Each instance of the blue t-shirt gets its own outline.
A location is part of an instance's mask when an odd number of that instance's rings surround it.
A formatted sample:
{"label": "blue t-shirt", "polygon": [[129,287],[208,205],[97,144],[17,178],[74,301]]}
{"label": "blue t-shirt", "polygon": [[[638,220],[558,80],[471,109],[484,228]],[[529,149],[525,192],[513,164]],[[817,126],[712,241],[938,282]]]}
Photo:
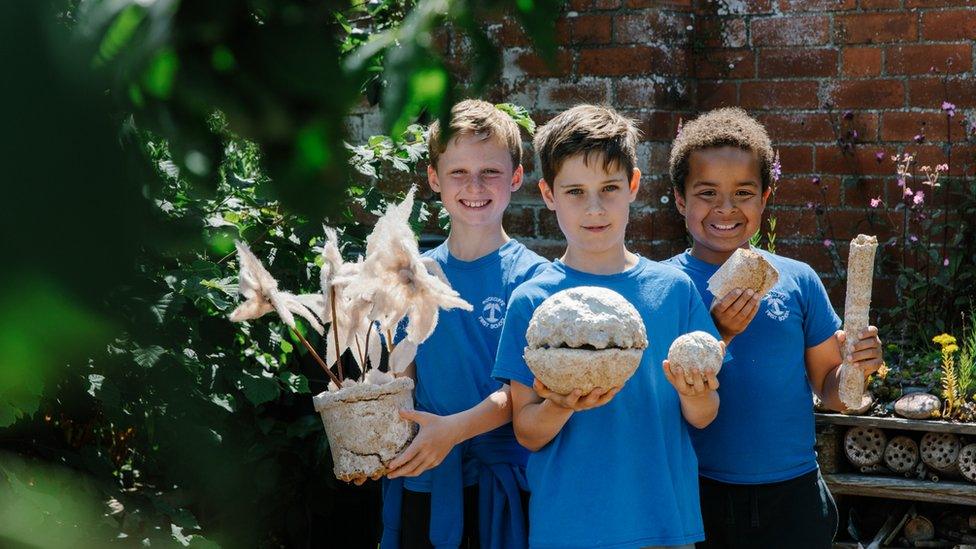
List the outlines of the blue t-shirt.
{"label": "blue t-shirt", "polygon": [[[834,311],[822,282],[814,270],[807,264],[754,248],[779,271],[779,281],[762,300],[757,314],[744,331],[732,339],[728,349],[732,358],[718,374],[721,403],[717,418],[705,429],[692,433],[702,476],[727,483],[748,484],[772,483],[792,479],[816,469],[815,432],[811,390],[805,368],[805,350],[824,342],[842,325]],[[687,251],[666,261],[687,273],[696,284],[706,306],[710,308],[714,297],[707,289],[707,281],[720,267],[695,258]]]}
{"label": "blue t-shirt", "polygon": [[641,257],[637,265],[622,274],[598,275],[577,271],[558,261],[516,290],[511,299],[493,374],[498,380],[515,381],[531,388],[534,378],[523,358],[528,323],[535,309],[549,296],[568,287],[597,286],[615,290],[634,305],[645,322],[649,343],[637,370],[611,402],[595,409],[574,413],[553,440],[529,457],[527,474],[530,490],[530,546],[542,548],[592,547],[615,548],[689,544],[704,539],[698,493],[697,462],[680,408],[678,393],[663,375],[662,363],[674,338],[693,330],[705,330],[717,336],[716,329],[690,278],[673,268]]}
{"label": "blue t-shirt", "polygon": [[[415,360],[416,374],[415,407],[419,410],[441,415],[458,413],[474,407],[502,386],[491,374],[508,300],[517,286],[531,277],[548,262],[512,238],[494,252],[472,261],[463,261],[451,256],[446,242],[424,254],[435,259],[442,268],[453,289],[474,308],[471,312],[456,309],[440,312],[436,328],[430,337],[419,346]],[[430,492],[430,472],[418,476],[405,478],[405,487],[413,491]],[[465,487],[478,481],[478,463],[467,459],[463,464]],[[508,431],[514,439],[511,424],[498,428]]]}

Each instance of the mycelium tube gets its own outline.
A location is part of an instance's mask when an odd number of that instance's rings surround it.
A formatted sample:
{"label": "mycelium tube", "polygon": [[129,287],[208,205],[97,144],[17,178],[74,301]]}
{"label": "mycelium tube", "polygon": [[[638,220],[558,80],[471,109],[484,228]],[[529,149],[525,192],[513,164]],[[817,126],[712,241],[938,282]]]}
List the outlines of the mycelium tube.
{"label": "mycelium tube", "polygon": [[869,314],[873,281],[874,261],[877,245],[877,237],[860,234],[850,242],[850,246],[848,264],[844,322],[843,328],[846,336],[844,359],[840,372],[839,398],[849,410],[860,406],[864,390],[865,378],[860,368],[848,362],[847,357],[851,355],[855,344],[859,341],[861,331],[869,325]]}

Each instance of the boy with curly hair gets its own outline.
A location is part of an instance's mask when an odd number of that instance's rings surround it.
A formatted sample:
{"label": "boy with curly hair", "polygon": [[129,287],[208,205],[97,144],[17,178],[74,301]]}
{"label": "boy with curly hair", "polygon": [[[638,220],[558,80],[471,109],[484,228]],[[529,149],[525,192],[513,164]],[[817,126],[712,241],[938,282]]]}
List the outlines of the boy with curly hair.
{"label": "boy with curly hair", "polygon": [[[837,509],[817,468],[811,389],[831,409],[844,410],[837,393],[844,331],[817,273],[807,264],[752,247],[779,271],[779,281],[765,296],[739,287],[722,296],[712,296],[706,282],[738,248],[750,248],[750,237],[760,228],[763,212],[774,185],[774,153],[765,128],[740,108],[725,108],[711,111],[684,125],[670,153],[670,173],[676,204],[694,244],[690,249],[666,261],[691,276],[733,358],[720,372],[722,407],[712,425],[691,434],[699,461],[701,500],[706,539],[699,547],[711,548],[740,547],[830,548],[837,525]],[[864,330],[851,358],[867,377],[881,365],[881,344],[875,326]]]}

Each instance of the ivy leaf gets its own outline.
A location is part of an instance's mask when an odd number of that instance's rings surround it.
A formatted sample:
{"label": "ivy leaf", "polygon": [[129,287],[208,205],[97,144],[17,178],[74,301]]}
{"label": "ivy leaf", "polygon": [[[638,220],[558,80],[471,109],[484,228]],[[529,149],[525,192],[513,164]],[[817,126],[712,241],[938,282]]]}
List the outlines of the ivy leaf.
{"label": "ivy leaf", "polygon": [[152,368],[167,352],[165,349],[157,345],[152,345],[144,348],[135,348],[132,352],[133,360],[140,366],[144,368]]}
{"label": "ivy leaf", "polygon": [[279,377],[287,389],[292,393],[296,393],[305,394],[310,393],[310,390],[307,378],[303,375],[287,371],[279,373]]}
{"label": "ivy leaf", "polygon": [[241,377],[242,389],[247,399],[255,406],[257,406],[275,400],[278,396],[280,391],[277,382],[272,378],[256,375],[245,371]]}

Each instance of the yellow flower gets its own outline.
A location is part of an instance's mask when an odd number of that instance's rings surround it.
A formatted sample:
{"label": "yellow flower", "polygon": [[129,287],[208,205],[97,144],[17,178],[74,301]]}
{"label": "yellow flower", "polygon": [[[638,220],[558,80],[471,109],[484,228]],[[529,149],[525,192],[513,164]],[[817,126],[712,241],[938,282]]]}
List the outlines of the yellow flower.
{"label": "yellow flower", "polygon": [[942,351],[943,353],[950,354],[955,352],[959,350],[959,348],[956,344],[952,343],[947,345],[943,346]]}
{"label": "yellow flower", "polygon": [[948,345],[956,344],[956,339],[952,336],[946,333],[944,333],[937,336],[933,337],[932,341],[944,347]]}

